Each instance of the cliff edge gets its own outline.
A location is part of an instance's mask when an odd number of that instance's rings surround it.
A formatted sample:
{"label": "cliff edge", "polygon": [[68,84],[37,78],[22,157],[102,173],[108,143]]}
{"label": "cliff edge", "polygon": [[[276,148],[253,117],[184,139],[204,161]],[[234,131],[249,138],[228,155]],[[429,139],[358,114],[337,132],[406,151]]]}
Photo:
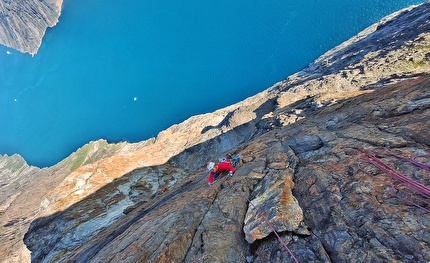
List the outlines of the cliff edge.
{"label": "cliff edge", "polygon": [[[7,262],[31,260],[35,262],[295,262],[430,262],[430,248],[428,212],[430,205],[424,190],[415,200],[406,185],[397,181],[387,170],[378,169],[368,160],[371,156],[427,189],[430,184],[428,177],[430,144],[430,2],[394,13],[323,55],[304,69],[258,94],[243,101],[211,113],[195,116],[160,133],[156,138],[138,143],[109,144],[104,141],[91,142],[55,166],[43,169],[29,167],[18,156],[0,158],[2,176],[9,176],[2,186],[0,241],[5,244],[0,255]],[[206,162],[216,160],[228,153],[242,157],[233,177],[220,177],[211,188],[207,186]],[[288,249],[281,244],[273,230],[274,228]],[[40,206],[24,205],[31,200],[32,204],[39,202]],[[31,251],[31,256],[22,243],[23,235],[26,247]],[[273,228],[268,225],[261,215],[269,221]],[[261,211],[257,212],[248,200]]]}
{"label": "cliff edge", "polygon": [[16,0],[12,1],[0,1],[0,44],[10,47],[24,53],[36,54],[42,42],[42,40],[47,28],[55,26],[61,13],[62,0]]}

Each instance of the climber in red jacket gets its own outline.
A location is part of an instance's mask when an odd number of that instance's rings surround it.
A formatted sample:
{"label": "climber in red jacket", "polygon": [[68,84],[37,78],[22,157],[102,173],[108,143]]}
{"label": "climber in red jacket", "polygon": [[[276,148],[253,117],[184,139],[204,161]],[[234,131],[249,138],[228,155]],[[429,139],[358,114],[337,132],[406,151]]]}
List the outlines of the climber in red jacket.
{"label": "climber in red jacket", "polygon": [[235,171],[235,169],[231,164],[229,161],[224,161],[217,164],[213,163],[215,162],[210,162],[207,164],[207,168],[210,172],[208,180],[208,185],[211,186],[213,182],[213,180],[217,178],[222,172],[229,171],[229,175],[232,176]]}

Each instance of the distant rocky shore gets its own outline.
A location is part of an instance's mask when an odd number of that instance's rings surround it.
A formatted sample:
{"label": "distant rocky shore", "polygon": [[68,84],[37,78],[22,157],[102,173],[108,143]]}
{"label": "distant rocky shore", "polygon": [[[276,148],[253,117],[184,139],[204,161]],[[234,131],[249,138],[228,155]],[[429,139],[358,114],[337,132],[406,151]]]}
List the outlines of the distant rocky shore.
{"label": "distant rocky shore", "polygon": [[[251,200],[272,225],[299,262],[430,262],[429,213],[393,195],[393,179],[369,164],[358,153],[357,149],[370,153],[375,149],[385,148],[407,157],[426,156],[430,150],[430,2],[398,12],[385,18],[322,56],[301,71],[246,100],[211,113],[194,116],[159,133],[156,138],[136,143],[110,144],[103,140],[88,143],[55,166],[42,169],[30,166],[18,155],[0,157],[0,262],[145,262],[294,262],[292,256],[281,244],[271,229],[247,200]],[[207,173],[205,162],[223,157],[226,153],[241,155],[242,159],[233,177],[221,177],[209,188],[206,183]],[[376,155],[381,161],[429,187],[428,171],[386,154],[380,150]],[[430,157],[418,159],[430,166]],[[359,169],[360,162],[367,170],[369,175]],[[416,202],[425,208],[430,209],[424,202]]]}
{"label": "distant rocky shore", "polygon": [[11,1],[1,1],[0,6],[0,44],[17,50],[24,53],[35,55],[41,45],[43,37],[48,27],[52,27],[56,25],[60,16],[63,0],[15,0]]}

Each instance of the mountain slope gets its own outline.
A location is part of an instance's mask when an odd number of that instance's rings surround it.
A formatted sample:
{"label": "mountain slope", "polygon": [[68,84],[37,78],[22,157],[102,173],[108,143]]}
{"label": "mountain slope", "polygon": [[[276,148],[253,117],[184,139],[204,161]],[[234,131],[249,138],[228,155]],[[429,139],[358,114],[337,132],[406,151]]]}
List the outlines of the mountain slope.
{"label": "mountain slope", "polygon": [[[381,146],[394,149],[405,156],[424,155],[429,151],[430,31],[430,2],[386,18],[340,46],[328,52],[300,72],[247,100],[212,113],[193,117],[160,133],[155,139],[137,144],[123,144],[98,152],[111,146],[97,147],[87,155],[76,154],[50,169],[51,175],[65,167],[69,170],[54,177],[59,181],[44,197],[38,214],[21,221],[33,220],[24,240],[34,262],[103,262],[107,261],[140,262],[247,262],[292,261],[290,255],[245,198],[250,199],[270,221],[299,261],[413,262],[430,260],[429,242],[425,229],[429,228],[428,213],[391,196],[388,187],[377,179],[391,180],[379,172],[376,177],[367,175],[357,168],[362,161],[355,149],[368,150]],[[205,163],[228,153],[241,155],[242,162],[232,178],[221,177],[211,188],[207,187]],[[379,154],[383,161],[426,185],[425,172],[393,157]],[[14,225],[10,222],[3,225],[4,230]],[[374,168],[365,166],[376,173]]]}
{"label": "mountain slope", "polygon": [[47,27],[52,27],[56,25],[61,12],[62,0],[16,0],[12,1],[0,1],[0,43],[4,45],[15,49],[21,52],[30,53],[32,56],[36,54],[40,46]]}

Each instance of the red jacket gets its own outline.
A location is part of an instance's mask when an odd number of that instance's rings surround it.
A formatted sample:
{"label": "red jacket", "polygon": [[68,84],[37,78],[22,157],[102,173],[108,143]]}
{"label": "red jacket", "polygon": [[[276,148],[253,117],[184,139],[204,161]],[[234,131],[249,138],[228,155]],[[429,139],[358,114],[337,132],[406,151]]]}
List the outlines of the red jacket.
{"label": "red jacket", "polygon": [[234,173],[235,172],[235,168],[229,163],[227,162],[222,162],[220,163],[215,165],[214,168],[216,168],[216,171],[211,171],[209,175],[208,182],[208,183],[212,183],[214,178],[215,173],[216,174],[218,175],[221,173],[226,171],[230,171]]}

